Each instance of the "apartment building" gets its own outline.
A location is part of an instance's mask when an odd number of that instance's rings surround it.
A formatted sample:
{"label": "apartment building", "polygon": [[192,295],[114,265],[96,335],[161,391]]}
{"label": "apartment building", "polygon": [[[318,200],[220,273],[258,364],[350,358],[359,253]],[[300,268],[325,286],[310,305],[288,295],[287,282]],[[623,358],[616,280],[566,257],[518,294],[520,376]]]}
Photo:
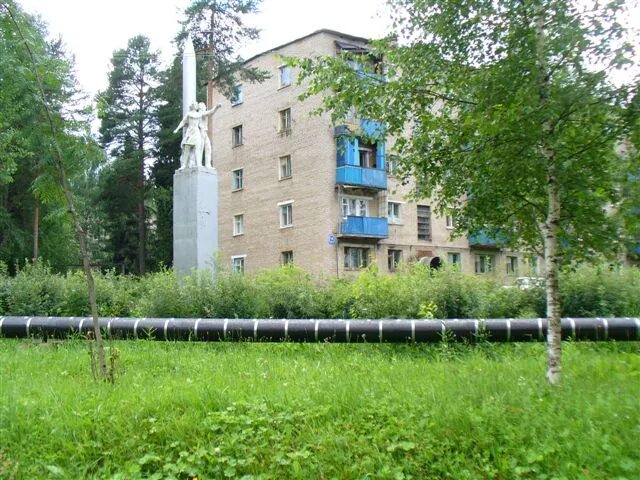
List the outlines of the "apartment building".
{"label": "apartment building", "polygon": [[[282,63],[282,56],[304,57],[336,54],[342,50],[366,51],[367,39],[328,30],[320,30],[246,60],[252,66],[271,73],[271,77],[262,83],[239,83],[231,101],[215,90],[209,89],[209,105],[223,104],[210,123],[214,163],[219,175],[219,255],[236,272],[251,272],[292,262],[309,273],[340,276],[358,271],[375,261],[382,271],[393,271],[400,262],[420,261],[436,267],[445,262],[458,264],[463,271],[512,275],[537,274],[540,259],[500,250],[492,239],[484,237],[450,239],[455,219],[453,215],[441,217],[435,215],[430,200],[409,201],[412,185],[403,185],[394,175],[395,160],[378,123],[364,119],[353,119],[335,126],[328,115],[310,115],[322,102],[318,95],[302,102],[297,99],[306,87],[296,85],[296,72]],[[368,144],[364,137],[377,139]]]}

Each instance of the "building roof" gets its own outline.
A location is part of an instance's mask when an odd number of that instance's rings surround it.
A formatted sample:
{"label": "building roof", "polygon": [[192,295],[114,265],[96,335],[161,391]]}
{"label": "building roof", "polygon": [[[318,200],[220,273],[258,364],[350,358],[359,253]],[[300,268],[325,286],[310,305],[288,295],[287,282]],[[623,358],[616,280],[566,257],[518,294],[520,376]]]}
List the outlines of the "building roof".
{"label": "building roof", "polygon": [[360,37],[344,33],[329,29],[320,29],[301,37],[295,39],[270,49],[257,54],[251,57],[244,61],[245,64],[263,55],[272,53],[277,51],[285,47],[300,41],[316,35],[324,33],[342,37],[350,41],[363,42],[369,43],[370,40],[368,38]]}

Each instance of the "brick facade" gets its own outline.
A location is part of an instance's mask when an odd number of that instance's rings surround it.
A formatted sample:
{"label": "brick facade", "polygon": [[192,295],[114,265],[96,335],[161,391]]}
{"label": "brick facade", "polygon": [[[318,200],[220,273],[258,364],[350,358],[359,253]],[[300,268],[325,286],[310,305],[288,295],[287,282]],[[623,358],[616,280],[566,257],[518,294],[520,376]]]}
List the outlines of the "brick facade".
{"label": "brick facade", "polygon": [[[337,51],[336,41],[365,46],[367,40],[326,30],[322,30],[252,58],[247,62],[252,66],[270,73],[271,77],[261,83],[242,83],[241,102],[234,105],[218,91],[209,90],[209,106],[221,103],[222,107],[213,117],[210,123],[214,165],[219,175],[219,254],[221,263],[231,266],[233,257],[244,258],[244,271],[251,272],[279,265],[292,254],[294,263],[312,274],[330,276],[348,274],[359,269],[345,268],[345,252],[357,259],[360,251],[347,248],[365,248],[383,271],[387,271],[389,250],[400,251],[404,263],[424,256],[427,263],[437,257],[446,262],[449,253],[460,253],[462,271],[474,272],[476,255],[491,255],[494,259],[494,271],[506,274],[507,256],[517,256],[521,275],[529,275],[523,256],[493,249],[485,250],[470,248],[468,238],[450,239],[451,228],[447,228],[446,219],[436,216],[428,198],[415,203],[406,199],[412,185],[403,185],[392,175],[387,175],[387,190],[378,190],[350,185],[337,185],[336,174],[338,150],[334,126],[328,115],[309,115],[322,103],[319,95],[302,102],[297,99],[306,87],[296,85],[296,71],[291,72],[291,85],[280,86],[281,56],[298,56],[334,55]],[[368,217],[387,217],[387,201],[400,202],[400,217],[397,223],[389,224],[387,238],[372,238],[365,236],[341,236],[339,224],[345,220],[342,216],[342,199],[345,195],[366,201]],[[429,240],[418,240],[418,205],[431,207]],[[291,177],[281,178],[280,158],[291,157]],[[292,225],[282,225],[281,210],[291,201]],[[234,216],[242,215],[242,232],[234,232]],[[282,130],[286,109],[290,109],[290,129]],[[238,139],[238,127],[242,128],[242,144],[234,146]],[[239,173],[232,173],[242,168],[242,188],[238,188]],[[329,241],[330,235],[337,240],[333,246]]]}

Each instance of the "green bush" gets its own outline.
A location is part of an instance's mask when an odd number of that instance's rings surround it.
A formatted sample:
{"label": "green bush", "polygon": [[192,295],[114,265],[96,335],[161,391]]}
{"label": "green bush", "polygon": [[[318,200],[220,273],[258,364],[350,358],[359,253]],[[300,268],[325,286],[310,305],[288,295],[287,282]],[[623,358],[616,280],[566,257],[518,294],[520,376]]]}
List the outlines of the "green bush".
{"label": "green bush", "polygon": [[[96,296],[99,316],[106,317],[131,317],[138,293],[139,283],[136,278],[128,275],[117,275],[112,271],[103,274],[97,271],[93,273],[96,289]],[[67,274],[64,280],[63,300],[60,309],[60,316],[86,316],[91,315],[86,280],[83,271],[76,271]]]}
{"label": "green bush", "polygon": [[[520,318],[545,316],[546,304],[544,287],[525,289],[504,285],[504,278],[466,274],[452,267],[434,271],[422,264],[401,267],[395,275],[382,274],[374,264],[353,278],[316,279],[294,265],[262,271],[254,275],[239,275],[221,271],[216,276],[210,272],[200,272],[178,279],[173,270],[167,269],[140,278],[106,273],[95,272],[99,316],[116,317],[134,316],[147,317],[262,318]],[[82,273],[55,274],[46,266],[34,267],[28,264],[12,278],[0,264],[0,315],[89,316],[86,282]],[[640,316],[640,270],[633,268],[615,269],[585,266],[561,274],[560,293],[564,316],[575,317],[610,316]]]}
{"label": "green bush", "polygon": [[289,264],[277,269],[265,270],[259,273],[255,278],[255,284],[258,295],[258,317],[263,318],[313,318],[318,316],[319,312],[316,296],[317,287],[312,283],[312,277],[298,267]]}
{"label": "green bush", "polygon": [[565,273],[561,276],[560,287],[561,303],[564,316],[583,317],[610,316],[636,316],[640,314],[640,270],[636,268],[626,268],[616,269],[599,266],[595,267],[583,266],[574,271]]}
{"label": "green bush", "polygon": [[132,312],[134,316],[141,317],[157,317],[161,318],[172,317],[182,317],[187,309],[188,304],[185,300],[177,278],[173,270],[166,269],[159,272],[145,276],[141,280],[140,295]]}
{"label": "green bush", "polygon": [[216,280],[215,291],[215,295],[211,296],[210,310],[212,318],[249,318],[256,317],[259,309],[259,302],[257,289],[253,280],[247,276],[229,273],[225,274],[221,273]]}
{"label": "green bush", "polygon": [[17,316],[56,316],[60,314],[64,293],[64,279],[60,275],[52,273],[50,267],[46,265],[41,265],[36,267],[28,262],[10,281],[9,291],[6,297],[6,314]]}

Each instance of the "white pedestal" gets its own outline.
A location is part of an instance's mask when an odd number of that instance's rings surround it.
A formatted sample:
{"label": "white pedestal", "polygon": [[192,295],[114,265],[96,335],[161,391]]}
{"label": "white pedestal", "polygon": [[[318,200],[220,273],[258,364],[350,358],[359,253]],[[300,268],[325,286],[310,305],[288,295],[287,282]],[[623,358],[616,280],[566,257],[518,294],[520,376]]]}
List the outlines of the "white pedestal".
{"label": "white pedestal", "polygon": [[215,169],[200,167],[198,168],[189,168],[177,170],[174,176],[173,201],[173,241],[174,267],[178,275],[188,275],[193,270],[215,270],[215,258],[218,248],[218,211],[217,207],[218,189],[218,177]]}

